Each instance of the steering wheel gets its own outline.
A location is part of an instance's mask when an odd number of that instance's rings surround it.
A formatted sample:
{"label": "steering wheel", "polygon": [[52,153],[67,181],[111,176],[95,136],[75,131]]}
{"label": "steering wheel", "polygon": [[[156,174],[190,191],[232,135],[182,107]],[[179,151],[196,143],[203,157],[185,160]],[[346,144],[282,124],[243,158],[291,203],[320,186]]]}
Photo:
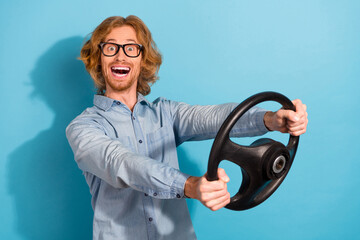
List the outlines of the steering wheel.
{"label": "steering wheel", "polygon": [[243,177],[242,183],[238,192],[231,199],[229,204],[224,207],[233,210],[245,210],[259,205],[272,195],[282,182],[288,173],[294,159],[297,149],[299,141],[299,137],[290,135],[287,147],[281,143],[268,138],[258,139],[249,146],[245,146],[237,144],[230,140],[229,133],[239,118],[252,107],[264,101],[275,101],[282,104],[283,108],[295,111],[295,107],[289,99],[283,95],[275,92],[263,92],[254,95],[245,100],[234,109],[221,126],[213,143],[208,163],[207,180],[210,181],[218,180],[217,173],[218,166],[222,160],[228,160],[240,166]]}

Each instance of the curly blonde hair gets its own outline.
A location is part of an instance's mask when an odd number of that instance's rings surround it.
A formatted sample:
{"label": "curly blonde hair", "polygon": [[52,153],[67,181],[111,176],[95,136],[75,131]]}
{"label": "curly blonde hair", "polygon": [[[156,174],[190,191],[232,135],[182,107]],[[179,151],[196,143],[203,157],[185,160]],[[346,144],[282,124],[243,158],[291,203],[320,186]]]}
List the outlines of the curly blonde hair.
{"label": "curly blonde hair", "polygon": [[131,15],[125,18],[119,16],[115,16],[105,19],[93,32],[89,40],[82,47],[79,59],[83,61],[87,70],[93,79],[98,91],[98,94],[103,94],[106,90],[105,80],[102,71],[100,63],[101,56],[101,52],[98,46],[99,43],[104,41],[106,37],[114,28],[126,25],[133,27],[136,33],[137,38],[139,42],[143,47],[142,53],[141,68],[137,86],[137,91],[144,95],[148,95],[152,89],[149,87],[159,79],[158,74],[159,69],[162,62],[162,57],[153,40],[150,31],[141,19],[135,16]]}

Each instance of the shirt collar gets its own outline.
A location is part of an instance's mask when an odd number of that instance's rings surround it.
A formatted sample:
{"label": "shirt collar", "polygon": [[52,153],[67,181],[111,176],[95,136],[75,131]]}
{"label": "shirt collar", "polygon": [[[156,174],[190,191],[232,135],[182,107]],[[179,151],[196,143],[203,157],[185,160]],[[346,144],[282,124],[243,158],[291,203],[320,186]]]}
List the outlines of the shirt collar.
{"label": "shirt collar", "polygon": [[115,100],[102,95],[95,95],[94,97],[93,104],[97,107],[105,111],[108,111],[111,107],[113,103]]}
{"label": "shirt collar", "polygon": [[140,103],[147,103],[145,104],[150,105],[150,102],[140,93],[138,93],[137,98],[137,102]]}
{"label": "shirt collar", "polygon": [[[102,95],[95,95],[94,97],[93,104],[97,107],[105,111],[107,111],[111,108],[115,101],[116,102],[120,102],[120,101],[112,99]],[[148,105],[150,105],[150,104],[146,98],[140,93],[138,93],[137,98],[137,103],[144,103]],[[122,102],[121,104],[123,104]]]}

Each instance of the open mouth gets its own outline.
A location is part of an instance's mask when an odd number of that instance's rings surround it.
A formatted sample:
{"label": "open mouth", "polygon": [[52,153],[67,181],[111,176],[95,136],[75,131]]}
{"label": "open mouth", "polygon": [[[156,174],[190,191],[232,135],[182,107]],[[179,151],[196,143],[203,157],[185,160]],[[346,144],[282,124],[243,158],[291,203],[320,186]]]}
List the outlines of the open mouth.
{"label": "open mouth", "polygon": [[129,74],[130,70],[130,68],[128,67],[124,67],[115,66],[111,67],[111,70],[114,76],[115,75],[117,77],[124,77]]}

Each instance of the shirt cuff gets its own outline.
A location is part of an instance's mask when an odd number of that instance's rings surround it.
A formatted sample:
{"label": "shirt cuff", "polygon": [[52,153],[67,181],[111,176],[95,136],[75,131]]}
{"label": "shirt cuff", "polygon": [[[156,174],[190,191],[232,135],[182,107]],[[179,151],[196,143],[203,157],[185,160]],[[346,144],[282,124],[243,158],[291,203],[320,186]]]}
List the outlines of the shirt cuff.
{"label": "shirt cuff", "polygon": [[177,199],[186,198],[185,194],[184,193],[185,184],[190,175],[178,171],[178,175],[173,182],[171,186],[171,197]]}
{"label": "shirt cuff", "polygon": [[265,110],[261,110],[263,111],[259,111],[256,115],[256,125],[259,131],[263,133],[264,134],[270,131],[268,129],[265,125],[264,119],[264,115],[265,115],[267,111]]}

